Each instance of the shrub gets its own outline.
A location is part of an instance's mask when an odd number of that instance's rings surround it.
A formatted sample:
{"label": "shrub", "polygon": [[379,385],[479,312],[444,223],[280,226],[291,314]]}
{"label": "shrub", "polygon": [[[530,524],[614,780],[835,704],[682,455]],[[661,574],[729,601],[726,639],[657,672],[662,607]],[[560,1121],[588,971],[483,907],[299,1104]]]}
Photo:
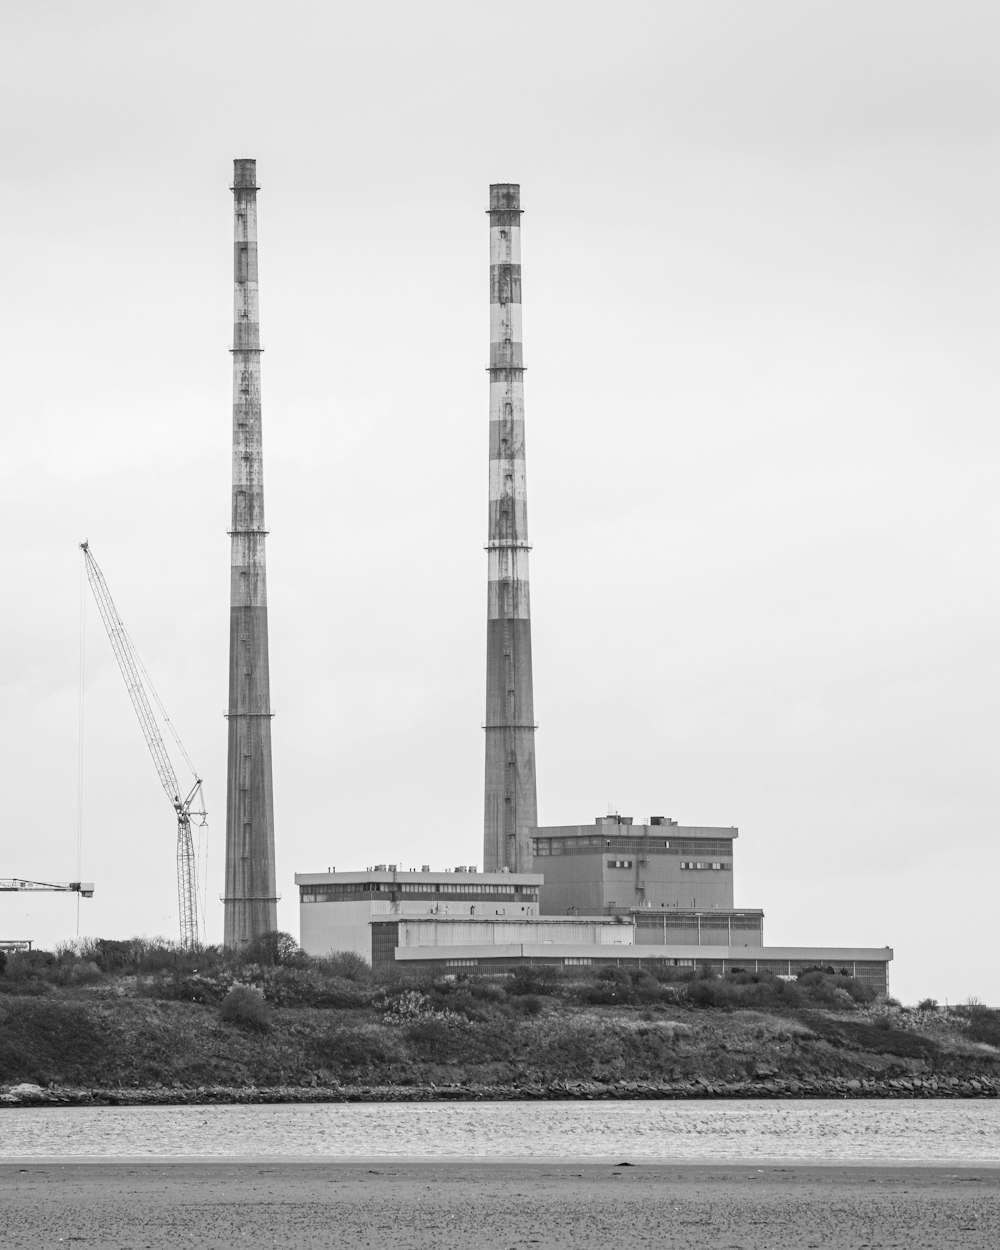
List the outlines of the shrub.
{"label": "shrub", "polygon": [[372,968],[362,956],[352,951],[335,951],[322,958],[315,961],[317,967],[330,976],[345,980],[366,983],[372,981]]}
{"label": "shrub", "polygon": [[170,975],[157,974],[140,987],[140,993],[159,1000],[193,1002],[211,1005],[221,1003],[233,986],[233,975],[228,973],[205,975],[197,972],[191,973],[176,972]]}
{"label": "shrub", "polygon": [[578,991],[579,1000],[588,1005],[596,1005],[627,1004],[632,1002],[631,986],[623,986],[614,982],[598,980],[592,983],[581,985]]}
{"label": "shrub", "polygon": [[938,1001],[932,998],[926,998],[917,1003],[917,1009],[920,1011],[936,1011],[939,1006]]}
{"label": "shrub", "polygon": [[278,1006],[309,1006],[319,1008],[349,1008],[366,1006],[371,1002],[372,992],[368,987],[340,977],[326,975],[319,967],[300,967],[280,965],[261,969],[259,977],[266,999]]}
{"label": "shrub", "polygon": [[247,985],[234,985],[223,1000],[220,1011],[221,1018],[224,1022],[235,1024],[241,1027],[258,1031],[267,1031],[270,1027],[270,1013],[267,1005],[260,992]]}
{"label": "shrub", "polygon": [[57,966],[56,956],[50,952],[42,950],[12,951],[7,965],[6,976],[13,981],[26,981],[39,978],[48,980]]}
{"label": "shrub", "polygon": [[813,1033],[834,1045],[853,1049],[916,1059],[935,1060],[940,1053],[940,1047],[933,1040],[905,1029],[898,1028],[889,1016],[880,1016],[870,1023],[857,1020],[836,1020],[814,1012],[803,1012],[801,1019]]}
{"label": "shrub", "polygon": [[454,1057],[455,1044],[455,1033],[449,1021],[433,1016],[429,1016],[412,1021],[406,1028],[406,1039],[420,1052],[438,1060]]}
{"label": "shrub", "polygon": [[388,1032],[377,1026],[368,1025],[355,1028],[335,1028],[313,1039],[311,1043],[313,1053],[319,1064],[341,1072],[356,1072],[360,1070],[380,1067],[398,1060],[401,1054],[401,1047],[398,1034]]}
{"label": "shrub", "polygon": [[872,987],[844,973],[835,973],[831,970],[823,969],[814,969],[800,973],[796,979],[796,984],[804,988],[810,1001],[835,1008],[850,1007],[852,1003],[868,1004],[877,997],[877,991]]}
{"label": "shrub", "polygon": [[551,967],[527,965],[516,969],[504,986],[505,992],[512,995],[537,994],[553,994],[559,987],[559,979],[557,974]]}
{"label": "shrub", "polygon": [[240,955],[240,964],[255,964],[265,967],[285,965],[304,966],[311,962],[309,958],[290,934],[279,931],[270,931],[258,937]]}
{"label": "shrub", "polygon": [[973,1041],[985,1043],[1000,1048],[1000,1012],[977,1003],[954,1009],[956,1015],[964,1019],[967,1036]]}

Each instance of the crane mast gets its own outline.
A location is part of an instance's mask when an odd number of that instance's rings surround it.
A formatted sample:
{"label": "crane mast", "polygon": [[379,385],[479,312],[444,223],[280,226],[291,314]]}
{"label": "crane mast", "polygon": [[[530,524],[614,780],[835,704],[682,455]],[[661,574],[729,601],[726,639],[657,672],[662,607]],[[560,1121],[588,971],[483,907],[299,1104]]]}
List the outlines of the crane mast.
{"label": "crane mast", "polygon": [[194,811],[196,804],[203,808],[202,781],[197,775],[187,795],[181,798],[181,789],[140,674],[142,666],[118,613],[102,572],[85,541],[79,545],[83,551],[88,580],[162,786],[177,815],[176,863],[181,945],[188,948],[199,945],[197,905],[196,863],[192,833],[192,815],[206,816],[204,810]]}

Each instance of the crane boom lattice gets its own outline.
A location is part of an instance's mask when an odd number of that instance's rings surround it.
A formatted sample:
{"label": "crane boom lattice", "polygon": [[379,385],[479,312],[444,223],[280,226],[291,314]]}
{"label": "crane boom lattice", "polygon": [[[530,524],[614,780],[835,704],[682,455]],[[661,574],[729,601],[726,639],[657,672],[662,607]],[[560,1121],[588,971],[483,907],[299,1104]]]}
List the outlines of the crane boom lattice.
{"label": "crane boom lattice", "polygon": [[[177,842],[176,853],[180,939],[185,948],[199,943],[197,904],[196,862],[191,827],[191,815],[205,816],[204,810],[194,811],[195,806],[203,807],[201,779],[195,774],[194,784],[185,797],[181,798],[180,787],[147,693],[147,683],[152,691],[152,685],[118,613],[102,572],[86,543],[80,544],[84,557],[88,580],[161,784],[177,815]],[[187,761],[187,754],[172,728],[172,733]]]}

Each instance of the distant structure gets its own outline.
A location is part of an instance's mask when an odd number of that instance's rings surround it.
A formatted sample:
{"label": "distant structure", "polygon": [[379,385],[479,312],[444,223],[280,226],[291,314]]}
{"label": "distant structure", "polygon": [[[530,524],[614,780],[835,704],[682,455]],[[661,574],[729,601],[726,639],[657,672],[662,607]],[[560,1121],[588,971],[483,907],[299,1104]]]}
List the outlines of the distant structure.
{"label": "distant structure", "polygon": [[238,158],[234,163],[234,245],[235,287],[233,345],[233,444],[229,709],[224,942],[228,948],[242,948],[264,933],[277,930],[269,679],[262,451],[256,178],[256,160]]}
{"label": "distant structure", "polygon": [[515,873],[531,871],[530,830],[537,822],[526,495],[521,304],[520,197],[518,184],[490,185],[490,438],[486,735],[485,768],[484,867],[488,873],[504,867]]}

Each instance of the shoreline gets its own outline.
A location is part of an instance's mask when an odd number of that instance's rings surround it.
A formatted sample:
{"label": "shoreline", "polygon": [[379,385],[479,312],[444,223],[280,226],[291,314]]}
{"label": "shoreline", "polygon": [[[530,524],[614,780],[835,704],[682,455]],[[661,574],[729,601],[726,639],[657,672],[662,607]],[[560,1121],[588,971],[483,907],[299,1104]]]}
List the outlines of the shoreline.
{"label": "shoreline", "polygon": [[699,1170],[783,1174],[812,1171],[885,1174],[924,1172],[988,1174],[992,1180],[1000,1171],[1000,1161],[931,1159],[923,1160],[861,1158],[856,1160],[764,1157],[702,1158],[669,1157],[620,1159],[620,1153],[606,1156],[508,1156],[493,1158],[478,1155],[456,1156],[368,1155],[213,1155],[192,1153],[185,1155],[124,1155],[118,1156],[0,1155],[0,1186],[7,1171],[30,1172],[32,1168],[133,1169],[159,1170],[189,1167],[252,1168],[305,1173],[318,1169],[354,1170],[370,1175],[398,1175],[422,1171],[463,1175],[479,1170],[488,1171],[572,1169],[574,1177],[589,1169],[597,1173],[626,1169],[655,1174],[680,1169],[691,1175]]}
{"label": "shoreline", "polygon": [[713,1083],[701,1078],[668,1083],[628,1082],[609,1084],[581,1081],[497,1086],[472,1083],[412,1085],[307,1085],[245,1086],[201,1085],[197,1087],[162,1086],[117,1088],[19,1085],[0,1087],[0,1108],[59,1106],[150,1106],[351,1103],[723,1100],[787,1100],[988,1099],[1000,1097],[1000,1077],[893,1078],[881,1081],[843,1078],[750,1081],[739,1083]]}
{"label": "shoreline", "polygon": [[466,1250],[471,1245],[495,1245],[506,1250],[605,1250],[610,1244],[651,1249],[673,1244],[691,1250],[800,1250],[807,1246],[833,1250],[904,1246],[909,1250],[992,1250],[1000,1241],[1000,1168],[944,1166],[669,1163],[639,1164],[535,1161],[529,1163],[410,1160],[277,1162],[263,1158],[242,1162],[206,1160],[0,1163],[4,1208],[0,1248],[32,1250],[75,1239],[93,1250],[120,1250],[124,1244],[166,1250],[189,1244],[219,1250],[248,1246],[351,1250],[392,1245],[407,1250]]}

